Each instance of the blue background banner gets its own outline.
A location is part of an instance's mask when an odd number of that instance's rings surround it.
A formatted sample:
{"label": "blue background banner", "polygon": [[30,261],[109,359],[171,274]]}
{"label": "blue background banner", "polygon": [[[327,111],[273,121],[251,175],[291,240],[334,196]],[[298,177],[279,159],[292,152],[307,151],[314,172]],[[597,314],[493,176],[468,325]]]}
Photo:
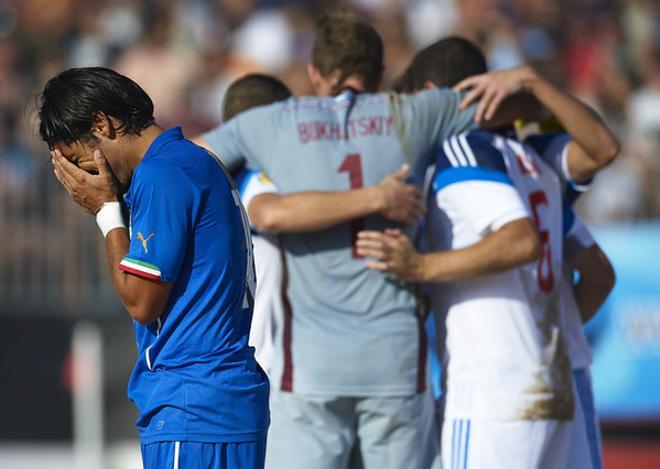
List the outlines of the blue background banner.
{"label": "blue background banner", "polygon": [[593,348],[594,360],[592,371],[597,411],[604,421],[647,421],[660,424],[660,223],[620,226],[611,226],[594,229],[594,235],[614,266],[617,277],[616,286],[601,311],[585,328]]}

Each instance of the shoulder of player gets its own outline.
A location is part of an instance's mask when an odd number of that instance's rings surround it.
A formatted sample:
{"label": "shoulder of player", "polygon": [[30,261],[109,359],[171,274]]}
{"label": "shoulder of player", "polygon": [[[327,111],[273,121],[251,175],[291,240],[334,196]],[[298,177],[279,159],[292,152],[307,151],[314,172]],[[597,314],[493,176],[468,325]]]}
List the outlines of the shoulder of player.
{"label": "shoulder of player", "polygon": [[413,93],[399,93],[393,92],[377,93],[388,100],[390,105],[395,106],[408,106],[424,108],[437,108],[438,113],[442,111],[442,107],[437,107],[444,103],[451,103],[458,106],[460,94],[448,88],[429,88]]}
{"label": "shoulder of player", "polygon": [[442,141],[437,150],[436,159],[436,166],[438,170],[466,167],[479,168],[487,168],[505,173],[507,170],[503,155],[499,149],[494,144],[497,135],[493,132],[482,130],[464,132],[453,136]]}
{"label": "shoulder of player", "polygon": [[195,185],[190,176],[181,166],[177,165],[175,161],[169,158],[152,158],[142,161],[136,168],[131,179],[131,189],[138,189],[150,186],[161,188],[167,187],[167,190],[176,190],[188,186],[194,186]]}
{"label": "shoulder of player", "polygon": [[507,165],[501,152],[493,143],[497,135],[491,132],[479,130],[461,133],[445,139],[437,149],[436,158],[436,170],[433,181],[433,190],[437,192],[450,185],[461,182],[477,181],[502,183],[512,185],[507,169]]}
{"label": "shoulder of player", "polygon": [[547,159],[552,154],[559,154],[572,139],[571,134],[555,132],[553,133],[536,134],[527,136],[523,141],[525,145],[533,149],[542,157]]}
{"label": "shoulder of player", "polygon": [[342,93],[336,96],[312,96],[292,97],[279,103],[274,103],[280,105],[282,111],[287,112],[293,111],[314,110],[325,110],[334,111],[353,106],[360,106],[374,104],[383,104],[387,103],[391,96],[397,94],[390,92],[379,92],[377,93],[363,93],[355,94],[355,99],[350,99],[347,94]]}

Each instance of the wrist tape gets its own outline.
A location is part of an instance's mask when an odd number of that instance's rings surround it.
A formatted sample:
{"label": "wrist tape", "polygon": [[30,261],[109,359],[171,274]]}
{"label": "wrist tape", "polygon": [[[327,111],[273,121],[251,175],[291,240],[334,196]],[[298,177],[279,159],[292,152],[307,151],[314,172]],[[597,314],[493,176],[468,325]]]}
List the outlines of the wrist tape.
{"label": "wrist tape", "polygon": [[121,206],[120,202],[105,202],[96,215],[96,221],[105,238],[110,231],[116,228],[126,228],[123,217]]}

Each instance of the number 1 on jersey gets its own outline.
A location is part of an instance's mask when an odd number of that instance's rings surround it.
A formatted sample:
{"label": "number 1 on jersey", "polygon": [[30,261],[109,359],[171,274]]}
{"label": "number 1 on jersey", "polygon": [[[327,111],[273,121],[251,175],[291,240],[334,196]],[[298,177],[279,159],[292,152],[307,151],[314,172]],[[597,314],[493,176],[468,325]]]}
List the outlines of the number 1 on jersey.
{"label": "number 1 on jersey", "polygon": [[[350,189],[358,189],[363,187],[363,178],[360,154],[348,154],[338,169],[338,173],[345,172],[349,173]],[[364,217],[350,221],[352,253],[352,258],[359,259],[363,257],[357,254],[357,248],[356,244],[358,232],[364,229]]]}

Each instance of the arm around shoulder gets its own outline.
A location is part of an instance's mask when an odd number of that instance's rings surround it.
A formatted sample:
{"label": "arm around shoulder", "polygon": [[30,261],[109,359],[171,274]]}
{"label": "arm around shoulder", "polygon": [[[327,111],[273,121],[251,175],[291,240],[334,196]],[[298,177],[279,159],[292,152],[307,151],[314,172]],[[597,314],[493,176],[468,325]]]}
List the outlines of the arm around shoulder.
{"label": "arm around shoulder", "polygon": [[571,267],[579,272],[580,278],[574,289],[575,298],[583,323],[585,323],[592,319],[603,304],[614,287],[616,280],[614,268],[606,255],[596,243],[591,246],[584,249],[574,256],[570,261]]}

